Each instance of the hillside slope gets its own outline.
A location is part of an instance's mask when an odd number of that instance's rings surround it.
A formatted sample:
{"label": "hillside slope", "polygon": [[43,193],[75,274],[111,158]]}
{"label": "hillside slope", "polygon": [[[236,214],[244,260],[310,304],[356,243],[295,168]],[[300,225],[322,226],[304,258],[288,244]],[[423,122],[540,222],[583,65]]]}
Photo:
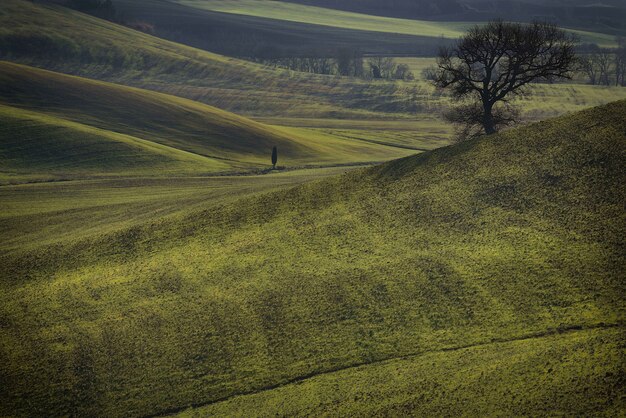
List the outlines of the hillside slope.
{"label": "hillside slope", "polygon": [[229,164],[132,136],[101,129],[36,112],[0,105],[0,182],[12,182],[76,178],[86,178],[96,176],[119,176],[165,174],[193,174],[232,169]]}
{"label": "hillside slope", "polygon": [[217,107],[239,113],[272,114],[288,115],[294,113],[302,115],[325,114],[352,116],[367,115],[378,106],[394,110],[407,109],[410,103],[393,84],[387,83],[371,86],[362,81],[341,81],[336,78],[289,72],[223,56],[165,40],[58,6],[36,4],[23,0],[4,0],[0,9],[0,59],[12,61],[60,72],[156,90],[204,102]]}
{"label": "hillside slope", "polygon": [[[25,174],[75,175],[125,174],[170,173],[200,173],[241,170],[269,166],[272,147],[277,145],[281,155],[281,164],[296,165],[380,161],[409,154],[414,151],[355,140],[335,138],[329,135],[309,135],[280,130],[200,103],[158,93],[75,77],[6,62],[0,62],[0,105],[0,117],[4,123],[0,135],[2,171]],[[154,158],[161,160],[166,165],[160,166]]]}
{"label": "hillside slope", "polygon": [[[464,22],[448,22],[417,20],[407,19],[405,15],[400,19],[367,14],[340,11],[341,7],[329,8],[303,5],[286,2],[247,0],[175,0],[176,2],[203,10],[219,11],[231,14],[268,18],[289,22],[310,23],[317,25],[363,31],[381,32],[381,37],[388,33],[410,35],[415,36],[417,41],[422,37],[431,41],[431,47],[427,49],[428,43],[422,40],[422,46],[416,41],[415,50],[418,55],[435,55],[437,51],[437,46],[445,43],[441,38],[455,39],[461,36],[464,32],[478,21],[493,19],[493,16],[482,19],[469,19]],[[614,39],[615,35],[610,35],[581,31],[576,31],[584,43],[592,42],[607,47],[616,45]],[[387,8],[395,8],[385,4]]]}
{"label": "hillside slope", "polygon": [[416,19],[427,19],[437,21],[483,21],[495,18],[512,19],[518,21],[530,21],[542,17],[565,26],[599,31],[616,35],[626,33],[626,8],[621,0],[609,0],[598,2],[591,0],[473,0],[396,0],[391,8],[385,1],[379,0],[282,0],[291,3],[297,3],[377,15]]}
{"label": "hillside slope", "polygon": [[[478,414],[578,414],[624,411],[624,399],[617,396],[623,386],[624,264],[626,153],[626,100],[494,136],[441,149],[272,194],[257,196],[114,232],[1,254],[0,355],[6,360],[0,364],[2,415],[66,415],[141,416],[180,411],[190,405],[213,404],[224,415],[335,413],[424,414],[454,413],[459,404]],[[537,391],[537,381],[545,382],[545,390]],[[319,403],[331,392],[330,404]],[[444,373],[451,368],[469,373]]]}
{"label": "hillside slope", "polygon": [[[266,116],[372,120],[391,119],[390,128],[397,119],[414,120],[416,115],[437,116],[448,103],[447,97],[436,93],[427,82],[372,81],[294,72],[230,58],[162,39],[61,7],[48,6],[23,0],[4,0],[0,8],[0,58],[49,70],[162,92],[198,101],[242,115],[257,117]],[[530,113],[541,106],[542,118],[626,98],[626,89],[564,84],[546,85],[535,85],[533,89],[541,97],[541,101],[523,102],[523,110]]]}
{"label": "hillside slope", "polygon": [[188,6],[177,2],[165,2],[157,0],[116,0],[115,5],[116,9],[132,20],[150,23],[154,29],[154,34],[159,37],[225,55],[241,57],[251,57],[264,52],[274,55],[307,56],[313,53],[318,54],[335,55],[340,48],[348,48],[361,51],[366,54],[423,54],[436,52],[438,40],[421,34],[416,35],[386,32],[387,33],[315,24],[311,22],[291,22],[277,19],[273,16],[267,17],[218,12],[196,7],[197,3]]}

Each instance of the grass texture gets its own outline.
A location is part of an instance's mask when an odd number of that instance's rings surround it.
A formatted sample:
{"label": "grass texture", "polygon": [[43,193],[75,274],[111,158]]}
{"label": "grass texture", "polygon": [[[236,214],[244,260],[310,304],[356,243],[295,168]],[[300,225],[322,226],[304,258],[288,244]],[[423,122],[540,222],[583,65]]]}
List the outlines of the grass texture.
{"label": "grass texture", "polygon": [[[182,412],[195,405],[198,414],[249,415],[435,414],[460,412],[483,414],[620,414],[624,409],[623,387],[624,259],[625,102],[621,101],[520,129],[282,190],[230,200],[208,199],[161,217],[152,217],[115,230],[97,229],[84,211],[76,226],[94,227],[89,233],[45,236],[34,230],[36,241],[29,245],[6,244],[1,253],[0,340],[1,415],[65,415],[140,416]],[[28,194],[28,185],[14,186]]]}
{"label": "grass texture", "polygon": [[[181,175],[244,171],[271,167],[269,155],[273,146],[279,147],[281,166],[331,165],[382,161],[415,153],[415,148],[402,147],[392,141],[375,142],[334,135],[328,132],[273,127],[193,101],[163,94],[65,75],[7,62],[0,62],[0,119],[3,123],[0,132],[1,181],[9,182],[22,176],[49,179],[83,178],[96,176],[161,175]],[[443,137],[439,144],[446,144]]]}

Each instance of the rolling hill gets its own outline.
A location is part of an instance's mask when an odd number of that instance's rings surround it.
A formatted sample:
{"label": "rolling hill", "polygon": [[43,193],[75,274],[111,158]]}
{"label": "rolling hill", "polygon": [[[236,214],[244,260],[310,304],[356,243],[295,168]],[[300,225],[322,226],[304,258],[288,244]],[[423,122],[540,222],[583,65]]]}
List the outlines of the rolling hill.
{"label": "rolling hill", "polygon": [[135,21],[150,23],[156,36],[224,55],[250,58],[263,55],[284,56],[335,55],[340,48],[349,48],[367,54],[432,54],[436,51],[438,40],[434,40],[426,34],[412,34],[375,31],[338,26],[319,25],[314,22],[282,20],[278,15],[260,16],[232,13],[202,7],[194,7],[197,3],[187,4],[154,0],[117,0],[114,5],[131,22]]}
{"label": "rolling hill", "polygon": [[396,0],[390,8],[385,1],[379,0],[282,0],[287,2],[355,12],[373,15],[437,21],[483,21],[495,18],[501,18],[519,21],[531,21],[535,19],[547,19],[565,26],[617,35],[626,33],[626,8],[621,0],[610,0],[599,2],[584,0],[447,0]]}
{"label": "rolling hill", "polygon": [[343,81],[336,78],[290,72],[227,57],[175,43],[58,6],[37,4],[21,0],[5,0],[0,15],[0,58],[64,73],[160,91],[202,102],[241,114],[272,115],[288,116],[295,112],[301,116],[332,115],[336,117],[367,118],[376,117],[376,113],[393,112],[410,108],[411,104],[404,92],[407,88],[398,88],[389,84],[371,85],[363,81]]}
{"label": "rolling hill", "polygon": [[[208,10],[246,16],[251,16],[282,21],[314,24],[322,26],[364,31],[377,32],[384,34],[399,34],[430,38],[432,47],[427,48],[428,43],[422,42],[421,51],[416,42],[415,55],[436,55],[438,45],[442,44],[441,38],[455,39],[461,36],[467,29],[476,24],[477,19],[470,19],[465,22],[451,22],[431,21],[407,19],[405,15],[403,19],[342,11],[337,8],[329,8],[303,5],[288,1],[246,0],[174,0],[178,3],[203,10]],[[582,43],[596,43],[602,46],[615,46],[615,35],[588,32],[577,30]],[[392,7],[396,10],[401,10],[401,7]],[[387,52],[393,54],[393,49]],[[490,20],[493,16],[483,20]]]}
{"label": "rolling hill", "polygon": [[65,179],[78,177],[87,178],[96,176],[145,175],[156,172],[174,174],[206,172],[233,169],[230,165],[211,158],[206,158],[139,138],[77,123],[35,112],[28,111],[2,105],[0,109],[0,160],[2,167],[0,171],[0,181],[7,182],[60,179]]}
{"label": "rolling hill", "polygon": [[[0,15],[0,58],[11,61],[64,73],[157,91],[197,101],[248,117],[278,117],[292,119],[314,119],[388,120],[387,126],[391,132],[398,120],[406,121],[426,117],[432,122],[449,103],[449,98],[438,93],[424,81],[410,82],[372,81],[301,73],[256,64],[181,45],[61,7],[28,2],[23,0],[4,0]],[[626,89],[564,84],[533,86],[542,100],[524,102],[523,110],[534,120],[538,110],[542,118],[626,98]],[[441,122],[433,134],[437,134],[443,128]],[[418,123],[413,130],[421,132],[422,126]]]}
{"label": "rolling hill", "polygon": [[626,408],[622,397],[624,324],[623,239],[626,229],[623,207],[625,198],[626,100],[492,136],[443,148],[285,190],[199,207],[116,231],[102,231],[75,238],[67,235],[53,243],[1,252],[0,339],[1,415],[69,415],[148,416],[188,411],[192,414],[250,415],[399,414],[613,414]]}
{"label": "rolling hill", "polygon": [[75,77],[6,62],[0,62],[0,117],[3,123],[0,133],[0,158],[3,175],[9,177],[22,175],[82,178],[101,175],[198,174],[268,168],[272,146],[278,146],[282,163],[291,166],[345,164],[381,161],[415,152],[414,150],[318,133],[304,133],[286,128],[275,128],[196,102],[149,91]]}

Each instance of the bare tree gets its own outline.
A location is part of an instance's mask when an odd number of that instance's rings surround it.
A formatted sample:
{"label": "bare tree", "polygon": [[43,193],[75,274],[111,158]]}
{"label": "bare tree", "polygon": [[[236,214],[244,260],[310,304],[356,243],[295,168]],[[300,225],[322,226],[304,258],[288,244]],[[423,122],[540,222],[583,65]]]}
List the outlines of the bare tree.
{"label": "bare tree", "polygon": [[[482,136],[484,133],[483,118],[484,110],[481,104],[477,101],[473,101],[459,106],[453,107],[444,112],[444,118],[457,126],[456,134],[453,139],[458,142]],[[497,107],[492,110],[492,116],[494,127],[498,130],[515,122],[519,116],[519,111],[513,106],[506,102],[502,105]]]}
{"label": "bare tree", "polygon": [[433,81],[437,80],[438,76],[438,67],[434,66],[435,65],[430,65],[422,70],[421,73],[423,79],[427,81],[433,82]]}
{"label": "bare tree", "polygon": [[598,63],[597,64],[598,56],[595,52],[591,54],[588,54],[580,58],[579,62],[580,64],[580,70],[586,75],[588,79],[590,84],[595,85],[598,83],[599,76]]}
{"label": "bare tree", "polygon": [[622,38],[618,37],[617,39],[618,47],[615,53],[614,64],[615,85],[624,87],[626,84],[626,38]]}
{"label": "bare tree", "polygon": [[391,79],[396,71],[397,65],[393,59],[389,57],[376,56],[368,59],[368,63],[370,67],[372,74],[373,78],[380,79]]}
{"label": "bare tree", "polygon": [[601,49],[597,55],[596,53],[596,60],[598,68],[598,80],[600,84],[607,86],[611,85],[611,81],[610,77],[611,73],[611,67],[613,63],[613,59],[614,55],[613,51],[606,49]]}
{"label": "bare tree", "polygon": [[[498,104],[507,104],[511,97],[522,92],[529,83],[541,80],[552,81],[564,78],[571,78],[571,70],[576,60],[574,50],[575,40],[569,35],[555,25],[547,23],[522,24],[499,21],[493,21],[483,26],[476,26],[460,39],[455,48],[442,48],[439,54],[437,74],[433,83],[441,89],[450,89],[454,98],[458,100],[471,100],[472,120],[478,119],[485,133],[489,135],[495,133],[513,114],[496,118],[495,116],[506,113],[502,109],[498,110]],[[479,114],[475,113],[475,109],[480,109]]]}
{"label": "bare tree", "polygon": [[393,78],[399,80],[408,80],[406,81],[414,80],[415,77],[410,68],[407,64],[398,64],[393,75]]}
{"label": "bare tree", "polygon": [[363,66],[363,57],[360,51],[347,48],[341,48],[336,51],[335,58],[336,69],[338,74],[344,76],[362,77],[364,75]]}
{"label": "bare tree", "polygon": [[587,54],[580,59],[580,68],[588,77],[590,84],[595,85],[602,85],[607,86],[611,85],[613,76],[615,76],[617,84],[619,84],[620,73],[621,69],[621,58],[619,54],[619,49],[615,50],[603,48],[597,48],[592,52]]}

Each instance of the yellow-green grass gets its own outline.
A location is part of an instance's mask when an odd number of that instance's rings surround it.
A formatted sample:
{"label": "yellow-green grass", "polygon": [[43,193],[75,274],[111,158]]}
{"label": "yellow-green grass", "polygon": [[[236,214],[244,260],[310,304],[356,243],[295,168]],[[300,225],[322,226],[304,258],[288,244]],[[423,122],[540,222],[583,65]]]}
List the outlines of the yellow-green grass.
{"label": "yellow-green grass", "polygon": [[233,168],[229,164],[139,138],[85,125],[36,112],[0,105],[0,182],[43,180],[78,177],[146,175],[154,173],[176,175],[216,171],[225,171]]}
{"label": "yellow-green grass", "polygon": [[86,180],[54,181],[0,186],[0,194],[0,249],[5,252],[35,248],[71,239],[116,231],[180,212],[221,204],[249,195],[287,187],[355,169],[355,166],[310,169],[288,170],[259,175],[203,177],[173,177],[162,171],[151,171],[149,177]]}
{"label": "yellow-green grass", "polygon": [[292,143],[287,137],[263,125],[230,113],[192,101],[162,94],[52,72],[6,62],[0,62],[0,101],[8,105],[29,109],[116,132],[139,137],[207,157],[217,157],[225,161],[224,166],[231,160],[259,159],[274,145],[280,146],[286,155],[296,155],[307,148]]}
{"label": "yellow-green grass", "polygon": [[438,148],[449,144],[450,140],[451,130],[449,126],[439,123],[437,127],[433,129],[429,129],[426,127],[421,127],[415,130],[407,131],[393,130],[395,131],[374,131],[361,129],[303,128],[289,128],[288,132],[296,132],[302,135],[312,134],[315,135],[328,135],[334,138],[343,138],[347,140],[357,140],[366,143],[397,147],[409,150],[422,151]]}
{"label": "yellow-green grass", "polygon": [[387,160],[411,154],[410,150],[392,143],[373,143],[314,131],[272,127],[196,102],[173,96],[61,74],[0,61],[0,105],[0,117],[3,121],[1,150],[0,157],[3,161],[2,182],[23,175],[39,175],[58,178],[112,175],[182,174],[238,171],[269,167],[272,147],[278,146],[281,165],[291,167],[374,162]]}
{"label": "yellow-green grass", "polygon": [[[0,11],[0,50],[3,58],[57,71],[152,89],[196,100],[239,113],[273,114],[342,115],[350,117],[369,117],[372,113],[368,106],[355,103],[366,88],[366,83],[345,84],[335,78],[285,71],[222,56],[161,39],[118,25],[61,7],[37,4],[24,0],[5,0]],[[380,99],[389,93],[389,88],[378,89],[376,96]]]}
{"label": "yellow-green grass", "polygon": [[[522,119],[534,121],[556,116],[566,113],[579,111],[589,107],[596,106],[606,103],[605,99],[611,101],[626,99],[626,89],[620,87],[587,85],[582,77],[575,75],[575,81],[554,84],[538,83],[530,85],[524,95],[513,98],[511,103],[519,106],[522,113]],[[415,83],[416,93],[408,90],[404,92],[407,96],[414,95],[418,97],[416,102],[426,106],[427,111],[442,106],[447,106],[455,104],[447,97],[436,97],[434,89],[421,79]],[[436,58],[404,57],[394,57],[398,64],[407,64],[415,76],[419,79],[423,70],[436,65]],[[425,98],[430,94],[430,99]]]}
{"label": "yellow-green grass", "polygon": [[[430,67],[436,66],[436,57],[419,57],[397,56],[392,58],[399,64],[404,64],[408,66],[413,73],[418,79],[422,77],[422,71]],[[586,75],[581,72],[573,72],[572,76],[572,80],[567,82],[569,84],[583,85],[588,84],[588,79]]]}
{"label": "yellow-green grass", "polygon": [[[87,236],[63,236],[54,244],[5,250],[0,255],[0,318],[0,367],[1,415],[74,415],[139,416],[167,413],[230,399],[222,411],[236,411],[236,395],[255,393],[301,380],[305,395],[249,404],[255,408],[242,414],[284,412],[289,415],[329,411],[420,411],[423,404],[404,402],[405,397],[431,392],[440,411],[453,411],[458,398],[469,404],[467,411],[532,414],[553,398],[539,394],[532,376],[546,377],[547,393],[559,393],[556,409],[579,416],[595,408],[606,413],[623,410],[623,399],[616,398],[624,371],[622,336],[602,329],[624,325],[623,245],[626,223],[623,211],[626,143],[626,100],[573,115],[333,177],[281,191],[196,207],[115,231],[93,231]],[[388,377],[387,370],[365,366],[406,357],[412,370],[428,372],[424,380],[440,384],[430,392],[413,383],[414,374],[397,372],[398,397],[389,385],[373,386],[377,395],[349,398],[378,374]],[[319,405],[327,387],[319,387],[332,372],[347,373],[336,390],[337,408]],[[572,330],[564,339],[540,338],[522,346],[489,344],[552,334]],[[503,409],[500,396],[475,396],[481,392],[511,393],[512,409]],[[437,381],[448,365],[462,368]],[[462,367],[467,367],[479,386],[468,383]],[[485,353],[457,350],[469,346],[485,347]],[[511,349],[512,363],[498,354]],[[562,352],[576,359],[564,362]],[[484,382],[476,375],[485,372]]]}
{"label": "yellow-green grass", "polygon": [[[328,26],[354,30],[401,34],[418,36],[450,38],[457,38],[479,22],[446,22],[415,20],[385,17],[311,6],[271,0],[175,0],[179,3],[192,7],[208,10],[310,24]],[[611,35],[577,30],[571,30],[579,37],[582,42],[595,43],[604,47],[616,45],[615,37]]]}
{"label": "yellow-green grass", "polygon": [[286,132],[298,133],[303,136],[314,135],[330,135],[336,138],[341,138],[422,151],[448,145],[454,127],[437,118],[425,116],[426,117],[417,117],[413,120],[408,119],[392,120],[361,120],[327,119],[264,117],[254,119],[264,123],[272,125]]}
{"label": "yellow-green grass", "polygon": [[432,57],[404,57],[398,56],[400,57],[392,57],[398,64],[402,64],[407,65],[417,78],[421,78],[423,76],[421,74],[424,69],[431,67],[436,66],[436,58]]}
{"label": "yellow-green grass", "polygon": [[497,416],[594,415],[619,416],[626,406],[619,393],[619,377],[624,371],[622,342],[626,336],[623,329],[595,329],[559,334],[537,335],[509,342],[497,342],[451,351],[440,351],[358,367],[321,375],[256,394],[240,396],[200,408],[187,410],[177,415],[181,417],[212,417],[321,416]]}

